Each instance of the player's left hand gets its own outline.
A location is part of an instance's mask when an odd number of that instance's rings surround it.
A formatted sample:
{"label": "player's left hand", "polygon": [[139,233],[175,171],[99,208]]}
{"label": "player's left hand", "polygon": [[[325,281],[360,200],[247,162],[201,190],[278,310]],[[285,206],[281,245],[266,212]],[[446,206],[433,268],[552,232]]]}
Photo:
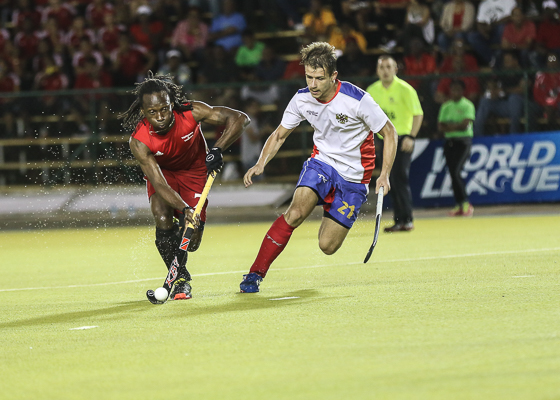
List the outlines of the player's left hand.
{"label": "player's left hand", "polygon": [[401,151],[408,153],[410,153],[413,151],[415,142],[411,137],[405,137],[402,139],[401,146]]}
{"label": "player's left hand", "polygon": [[224,164],[223,159],[221,148],[217,147],[212,147],[207,154],[205,161],[208,173],[215,171],[216,173],[220,172]]}

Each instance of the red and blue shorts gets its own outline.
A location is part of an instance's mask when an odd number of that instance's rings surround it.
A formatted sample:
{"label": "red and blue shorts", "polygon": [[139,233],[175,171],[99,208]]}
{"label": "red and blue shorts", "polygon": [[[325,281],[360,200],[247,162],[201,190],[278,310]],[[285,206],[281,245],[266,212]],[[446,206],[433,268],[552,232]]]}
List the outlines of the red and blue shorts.
{"label": "red and blue shorts", "polygon": [[[191,171],[185,170],[179,170],[173,171],[164,169],[160,169],[169,186],[180,195],[180,196],[188,205],[194,209],[197,205],[207,179],[206,174],[195,174]],[[150,199],[152,195],[156,193],[155,189],[149,180],[146,178],[148,198]],[[206,211],[208,203],[207,199],[202,209],[200,217],[202,222],[206,222]],[[175,211],[177,217],[179,212]]]}
{"label": "red and blue shorts", "polygon": [[368,190],[368,186],[365,184],[349,182],[342,178],[334,168],[325,163],[310,157],[304,164],[296,187],[305,186],[313,190],[319,198],[317,205],[323,205],[324,211],[324,216],[331,219],[345,227],[350,229],[357,218],[362,204],[367,200]]}

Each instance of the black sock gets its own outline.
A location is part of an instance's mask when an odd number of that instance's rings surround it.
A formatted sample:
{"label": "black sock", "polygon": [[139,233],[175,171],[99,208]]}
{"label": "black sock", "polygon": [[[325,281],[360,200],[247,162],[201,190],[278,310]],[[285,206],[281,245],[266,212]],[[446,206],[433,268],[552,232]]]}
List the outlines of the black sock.
{"label": "black sock", "polygon": [[178,278],[185,278],[191,281],[191,277],[186,268],[187,257],[185,255],[184,260],[181,260],[184,254],[180,251],[179,247],[181,239],[181,232],[179,227],[176,223],[171,230],[167,230],[156,228],[156,237],[155,244],[168,270],[176,256],[180,263],[178,270]]}

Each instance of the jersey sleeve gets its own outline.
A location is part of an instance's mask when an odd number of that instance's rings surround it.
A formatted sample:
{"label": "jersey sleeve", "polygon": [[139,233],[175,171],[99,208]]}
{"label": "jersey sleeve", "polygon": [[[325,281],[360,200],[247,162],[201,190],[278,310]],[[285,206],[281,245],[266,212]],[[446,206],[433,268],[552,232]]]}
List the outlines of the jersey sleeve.
{"label": "jersey sleeve", "polygon": [[291,100],[285,110],[282,119],[281,124],[284,128],[291,129],[295,128],[305,119],[301,113],[298,107],[296,98],[298,95],[297,93]]}
{"label": "jersey sleeve", "polygon": [[440,108],[438,115],[438,122],[447,122],[446,116],[447,104],[449,103],[445,102],[444,102]]}
{"label": "jersey sleeve", "polygon": [[387,116],[381,108],[373,99],[369,93],[366,93],[362,98],[359,105],[358,110],[357,116],[361,119],[372,132],[377,133],[384,127],[388,120]]}
{"label": "jersey sleeve", "polygon": [[408,92],[406,96],[405,97],[405,102],[407,107],[412,114],[414,116],[418,115],[422,115],[424,114],[422,109],[418,95],[415,89],[411,86],[409,86],[407,92]]}

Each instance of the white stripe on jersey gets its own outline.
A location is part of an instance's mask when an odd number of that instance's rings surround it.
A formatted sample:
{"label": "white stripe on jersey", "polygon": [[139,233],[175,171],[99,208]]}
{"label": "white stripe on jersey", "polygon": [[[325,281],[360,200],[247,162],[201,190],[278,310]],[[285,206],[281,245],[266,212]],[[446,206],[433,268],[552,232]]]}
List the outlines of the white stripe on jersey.
{"label": "white stripe on jersey", "polygon": [[314,130],[313,140],[315,147],[313,157],[330,165],[347,181],[358,183],[369,183],[373,166],[374,155],[373,134],[379,132],[389,119],[379,106],[367,92],[348,82],[339,82],[337,93],[329,103],[323,103],[312,97],[308,88],[300,89],[293,97],[287,107],[282,118],[281,125],[287,129],[292,129],[296,127],[305,119],[310,123]]}

